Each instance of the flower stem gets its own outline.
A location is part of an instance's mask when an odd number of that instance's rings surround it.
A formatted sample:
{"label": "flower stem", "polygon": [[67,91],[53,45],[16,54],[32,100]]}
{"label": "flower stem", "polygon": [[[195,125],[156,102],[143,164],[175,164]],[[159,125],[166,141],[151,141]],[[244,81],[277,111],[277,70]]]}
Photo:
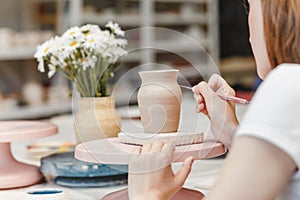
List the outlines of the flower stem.
{"label": "flower stem", "polygon": [[90,86],[87,79],[87,75],[86,71],[88,70],[83,70],[82,68],[81,73],[84,85],[87,87],[85,87],[86,89],[87,95],[90,96],[92,95],[90,91]]}

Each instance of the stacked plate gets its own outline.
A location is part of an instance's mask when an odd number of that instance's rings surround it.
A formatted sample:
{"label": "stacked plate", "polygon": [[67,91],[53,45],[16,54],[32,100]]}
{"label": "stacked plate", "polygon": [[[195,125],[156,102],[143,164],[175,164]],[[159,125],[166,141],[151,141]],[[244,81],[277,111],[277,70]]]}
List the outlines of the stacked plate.
{"label": "stacked plate", "polygon": [[54,181],[54,183],[61,186],[70,187],[105,187],[119,185],[127,184],[128,165],[108,165],[89,163],[78,160],[74,158],[74,152],[69,152],[67,153],[63,153],[55,154],[45,157],[41,159],[41,165],[40,170],[45,176],[48,181]]}

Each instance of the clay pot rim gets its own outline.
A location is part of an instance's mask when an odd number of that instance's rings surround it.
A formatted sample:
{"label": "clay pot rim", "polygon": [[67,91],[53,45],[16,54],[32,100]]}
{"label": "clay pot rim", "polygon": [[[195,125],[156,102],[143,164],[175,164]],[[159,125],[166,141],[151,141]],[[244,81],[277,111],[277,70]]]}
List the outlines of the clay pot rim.
{"label": "clay pot rim", "polygon": [[167,73],[172,72],[179,72],[179,70],[177,69],[168,69],[164,70],[150,70],[137,72],[141,74],[156,73],[165,73],[169,72]]}

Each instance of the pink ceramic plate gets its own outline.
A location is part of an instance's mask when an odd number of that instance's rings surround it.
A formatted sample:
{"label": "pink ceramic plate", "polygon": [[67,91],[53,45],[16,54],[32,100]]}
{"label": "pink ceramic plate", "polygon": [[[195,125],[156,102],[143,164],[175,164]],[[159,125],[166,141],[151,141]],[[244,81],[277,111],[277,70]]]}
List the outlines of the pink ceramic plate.
{"label": "pink ceramic plate", "polygon": [[[133,151],[136,146],[120,143],[118,138],[110,138],[108,139],[104,139],[91,141],[80,144],[76,146],[75,151],[75,157],[80,160],[89,162],[107,164],[128,164]],[[173,156],[173,162],[180,162],[184,161],[187,157],[192,156],[196,159],[205,159],[215,157],[224,154],[226,150],[224,146],[220,143],[212,142],[203,142],[205,143],[196,144],[181,146],[176,146]]]}
{"label": "pink ceramic plate", "polygon": [[40,138],[56,134],[57,132],[57,127],[53,124],[48,122],[34,121],[4,121],[0,122],[0,142],[8,142],[20,140],[26,140],[31,139]]}

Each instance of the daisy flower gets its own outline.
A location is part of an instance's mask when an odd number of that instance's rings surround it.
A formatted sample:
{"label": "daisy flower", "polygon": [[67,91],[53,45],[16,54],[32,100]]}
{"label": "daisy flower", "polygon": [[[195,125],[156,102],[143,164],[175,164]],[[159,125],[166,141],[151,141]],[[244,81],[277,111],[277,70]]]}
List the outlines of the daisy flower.
{"label": "daisy flower", "polygon": [[[63,73],[69,80],[73,81],[80,92],[81,96],[88,97],[96,95],[109,95],[106,89],[108,82],[108,78],[99,74],[100,80],[96,78],[98,72],[109,74],[109,78],[113,77],[114,69],[114,64],[118,61],[119,57],[126,54],[125,46],[127,45],[127,40],[116,36],[124,36],[124,32],[117,23],[108,22],[106,26],[110,30],[102,30],[98,25],[88,24],[81,27],[72,27],[60,36],[57,36],[49,40],[38,46],[34,55],[38,62],[38,71],[42,72],[46,72],[49,78],[53,77],[57,71]],[[79,76],[87,81],[77,81],[78,74],[82,70],[86,71]]]}
{"label": "daisy flower", "polygon": [[124,36],[125,34],[123,30],[122,31],[119,25],[120,24],[115,23],[111,21],[109,21],[105,26],[111,29],[113,33],[120,36]]}

